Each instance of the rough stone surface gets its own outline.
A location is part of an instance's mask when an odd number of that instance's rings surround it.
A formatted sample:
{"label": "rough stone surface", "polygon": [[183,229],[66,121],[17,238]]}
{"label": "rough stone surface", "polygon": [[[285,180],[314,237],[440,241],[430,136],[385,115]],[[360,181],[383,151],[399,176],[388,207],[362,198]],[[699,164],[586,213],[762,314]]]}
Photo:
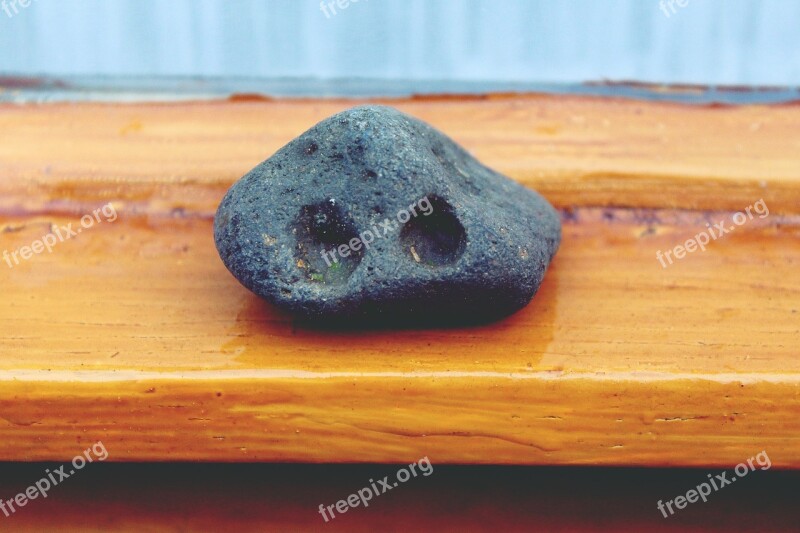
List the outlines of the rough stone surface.
{"label": "rough stone surface", "polygon": [[445,135],[422,122],[387,106],[364,106],[351,109],[324,120],[294,140],[240,179],[228,192],[218,209],[214,228],[216,246],[225,265],[244,286],[276,306],[317,322],[342,321],[412,322],[453,324],[481,322],[506,316],[526,305],[535,294],[560,243],[561,229],[558,214],[540,195],[485,167]]}

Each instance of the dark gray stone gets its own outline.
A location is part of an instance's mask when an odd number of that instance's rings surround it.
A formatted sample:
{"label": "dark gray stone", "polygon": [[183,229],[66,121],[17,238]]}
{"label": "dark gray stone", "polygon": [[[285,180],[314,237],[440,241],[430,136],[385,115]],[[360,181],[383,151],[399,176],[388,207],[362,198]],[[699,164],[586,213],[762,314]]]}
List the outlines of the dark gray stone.
{"label": "dark gray stone", "polygon": [[225,196],[215,218],[215,243],[225,265],[244,286],[276,306],[317,322],[384,323],[454,324],[482,322],[507,315],[526,305],[536,292],[559,245],[561,232],[559,215],[540,195],[485,167],[445,135],[422,122],[387,106],[364,106],[351,109],[324,120],[294,140],[240,179]]}

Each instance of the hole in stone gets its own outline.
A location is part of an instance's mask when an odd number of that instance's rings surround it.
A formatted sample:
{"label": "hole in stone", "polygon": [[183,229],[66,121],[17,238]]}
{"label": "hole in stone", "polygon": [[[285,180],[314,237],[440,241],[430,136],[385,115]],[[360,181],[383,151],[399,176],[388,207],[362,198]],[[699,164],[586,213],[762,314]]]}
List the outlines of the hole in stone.
{"label": "hole in stone", "polygon": [[418,210],[417,215],[404,224],[400,234],[400,241],[403,248],[415,262],[431,266],[441,266],[451,264],[457,261],[464,252],[466,244],[466,232],[463,226],[454,213],[451,204],[436,196],[428,196],[433,209],[428,216]]}
{"label": "hole in stone", "polygon": [[363,255],[363,248],[355,250],[349,246],[350,241],[359,236],[356,227],[350,216],[345,213],[334,198],[316,204],[303,206],[290,230],[294,232],[297,240],[295,251],[296,267],[302,271],[306,279],[312,282],[324,284],[342,284],[347,280],[360,263]]}
{"label": "hole in stone", "polygon": [[318,145],[314,142],[312,141],[307,144],[305,148],[305,152],[307,155],[311,155],[315,153],[318,149]]}

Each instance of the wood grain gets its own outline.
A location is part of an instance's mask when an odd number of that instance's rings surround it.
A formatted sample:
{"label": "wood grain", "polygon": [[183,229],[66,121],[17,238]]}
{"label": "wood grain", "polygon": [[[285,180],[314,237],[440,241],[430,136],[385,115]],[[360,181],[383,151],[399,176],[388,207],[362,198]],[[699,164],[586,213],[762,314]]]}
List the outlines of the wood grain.
{"label": "wood grain", "polygon": [[[436,125],[467,146],[485,162],[540,190],[564,212],[564,242],[538,295],[528,307],[502,322],[475,328],[386,331],[326,331],[299,324],[248,294],[225,270],[212,246],[211,219],[218,200],[234,179],[321,118],[348,105],[339,101],[203,103],[159,105],[64,105],[0,107],[0,250],[16,250],[111,200],[120,215],[12,268],[0,263],[0,454],[3,460],[63,460],[102,439],[114,460],[405,462],[427,455],[443,463],[662,465],[733,465],[766,448],[776,467],[800,467],[800,216],[799,107],[710,108],[608,100],[525,96],[466,100],[395,101],[395,105]],[[769,206],[770,216],[755,218],[665,269],[655,252],[670,249],[761,199]]]}
{"label": "wood grain", "polygon": [[[583,206],[658,207],[737,211],[763,197],[775,213],[797,213],[800,208],[800,105],[748,106],[698,106],[595,98],[524,95],[465,99],[455,98],[384,101],[439,127],[490,166],[541,192],[558,207]],[[0,162],[4,178],[0,182],[0,208],[33,210],[76,207],[112,198],[148,212],[183,209],[210,214],[233,181],[321,119],[361,102],[332,100],[266,101],[246,99],[224,102],[125,105],[91,104],[55,104],[43,106],[0,106]]]}

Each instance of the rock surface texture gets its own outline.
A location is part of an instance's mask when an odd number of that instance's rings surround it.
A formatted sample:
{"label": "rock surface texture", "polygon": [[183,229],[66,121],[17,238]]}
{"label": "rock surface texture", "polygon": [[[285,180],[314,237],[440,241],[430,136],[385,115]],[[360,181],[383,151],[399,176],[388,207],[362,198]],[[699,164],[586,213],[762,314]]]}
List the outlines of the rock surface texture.
{"label": "rock surface texture", "polygon": [[244,286],[283,310],[317,321],[454,324],[483,322],[503,317],[525,306],[535,294],[560,243],[561,229],[558,213],[540,195],[482,165],[448,137],[424,123],[387,106],[362,106],[334,115],[299,136],[244,176],[230,189],[218,209],[214,229],[216,246],[225,265]]}

